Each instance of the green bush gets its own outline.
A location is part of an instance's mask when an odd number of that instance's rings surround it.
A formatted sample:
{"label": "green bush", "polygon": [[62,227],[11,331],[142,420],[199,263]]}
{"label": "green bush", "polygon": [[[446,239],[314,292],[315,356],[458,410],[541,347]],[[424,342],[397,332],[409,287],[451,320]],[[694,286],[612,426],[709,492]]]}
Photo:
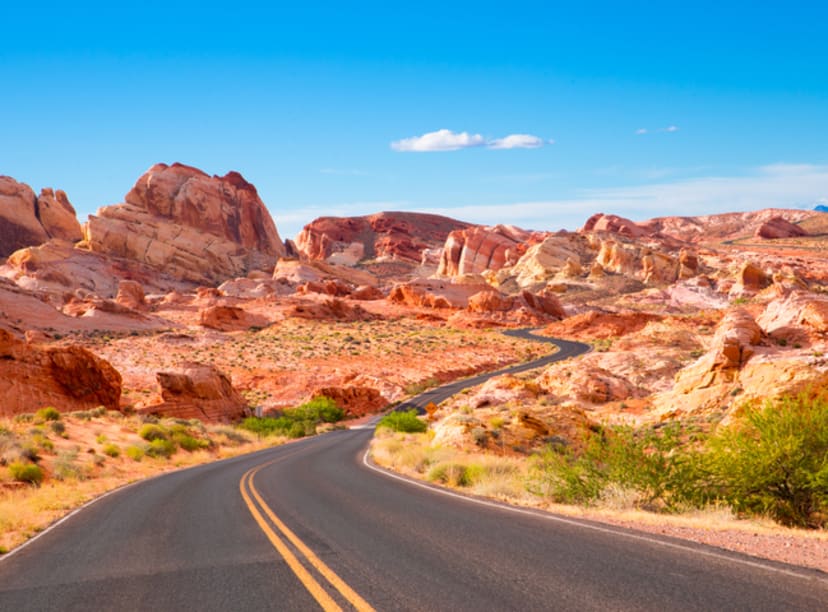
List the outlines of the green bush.
{"label": "green bush", "polygon": [[66,428],[64,423],[60,421],[53,421],[50,425],[51,430],[55,433],[61,436],[64,436]]}
{"label": "green bush", "polygon": [[159,425],[151,423],[147,423],[141,427],[138,433],[141,438],[148,441],[163,440],[167,440],[168,438],[166,431]]}
{"label": "green bush", "polygon": [[106,455],[113,458],[117,458],[120,454],[120,450],[118,446],[114,444],[111,443],[103,445],[102,452]]}
{"label": "green bush", "polygon": [[828,524],[828,395],[824,394],[815,398],[803,394],[769,403],[759,409],[747,408],[741,420],[729,428],[722,428],[712,437],[705,459],[708,495],[726,500],[736,511],[754,514],[765,514],[784,525],[807,527],[821,527]]}
{"label": "green bush", "polygon": [[426,422],[418,417],[416,409],[408,411],[394,411],[383,417],[379,422],[377,428],[388,428],[396,432],[413,433],[422,433],[426,431],[428,426]]}
{"label": "green bush", "polygon": [[44,407],[36,412],[35,418],[39,421],[56,421],[60,420],[61,416],[60,412],[53,407]]}
{"label": "green bush", "polygon": [[207,448],[211,445],[208,440],[200,439],[190,435],[185,432],[178,432],[173,435],[173,441],[185,451],[190,452]]}
{"label": "green bush", "polygon": [[326,397],[318,397],[293,409],[285,409],[280,417],[249,417],[243,420],[239,426],[262,437],[277,435],[293,438],[299,438],[315,434],[317,425],[324,422],[331,423],[339,421],[344,417],[344,411],[332,400]]}
{"label": "green bush", "polygon": [[145,451],[146,455],[155,458],[169,458],[176,452],[176,446],[174,442],[167,439],[158,438],[153,440],[146,446]]}
{"label": "green bush", "polygon": [[142,460],[145,454],[144,449],[138,446],[133,445],[126,448],[125,452],[128,457],[137,462]]}
{"label": "green bush", "polygon": [[316,424],[322,422],[334,423],[339,421],[345,416],[345,412],[331,399],[323,396],[319,396],[296,408],[292,409],[285,409],[284,416],[294,421],[308,421]]}
{"label": "green bush", "polygon": [[44,477],[44,472],[40,467],[32,463],[27,463],[15,462],[9,465],[9,469],[12,477],[15,481],[21,482],[25,482],[37,485],[41,483]]}

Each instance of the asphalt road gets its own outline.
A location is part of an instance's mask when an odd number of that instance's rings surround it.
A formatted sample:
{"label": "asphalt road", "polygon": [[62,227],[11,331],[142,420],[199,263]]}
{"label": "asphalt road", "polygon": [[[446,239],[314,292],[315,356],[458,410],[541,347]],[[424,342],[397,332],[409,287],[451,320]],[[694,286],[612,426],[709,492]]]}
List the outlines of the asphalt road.
{"label": "asphalt road", "polygon": [[159,477],[115,492],[93,504],[0,561],[0,610],[304,610],[324,608],[397,610],[828,610],[828,580],[824,574],[620,529],[453,496],[366,466],[363,452],[373,432],[365,429],[334,432],[272,449]]}

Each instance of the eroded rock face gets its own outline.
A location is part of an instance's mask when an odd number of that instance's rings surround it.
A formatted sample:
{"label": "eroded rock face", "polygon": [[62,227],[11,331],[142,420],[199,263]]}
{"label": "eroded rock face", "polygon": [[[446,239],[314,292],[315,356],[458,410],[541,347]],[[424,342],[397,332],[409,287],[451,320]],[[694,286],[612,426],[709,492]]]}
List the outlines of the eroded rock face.
{"label": "eroded rock face", "polygon": [[41,348],[18,339],[0,328],[0,395],[4,399],[0,404],[0,416],[9,417],[22,413],[30,413],[49,405],[63,412],[91,409],[100,406],[113,410],[118,410],[121,393],[121,376],[108,362],[99,358],[84,348],[77,346],[62,348]]}
{"label": "eroded rock face", "polygon": [[141,263],[75,248],[68,241],[50,240],[44,244],[19,250],[8,257],[5,275],[15,281],[18,286],[31,291],[58,296],[78,290],[93,293],[103,298],[113,298],[117,295],[120,282],[124,280],[133,280],[153,292],[165,292],[175,289],[193,288],[193,284],[178,281],[161,272]]}
{"label": "eroded rock face", "polygon": [[209,284],[245,275],[252,269],[272,269],[278,259],[286,253],[273,221],[253,186],[235,171],[221,177],[208,175],[197,169],[179,164],[156,164],[141,177],[125,198],[125,203],[105,207],[89,218],[86,228],[86,242],[92,251],[140,262],[161,270],[176,278],[199,283]]}
{"label": "eroded rock face", "polygon": [[81,228],[74,210],[65,193],[61,190],[43,189],[40,196],[36,196],[33,190],[27,185],[7,176],[0,176],[0,257],[5,257],[22,248],[39,245],[53,238],[75,242],[82,238]]}
{"label": "eroded rock face", "polygon": [[296,239],[296,246],[299,252],[310,259],[328,261],[345,265],[353,265],[363,259],[383,258],[403,260],[415,263],[423,262],[424,254],[442,245],[451,231],[470,227],[470,224],[437,215],[401,212],[384,212],[361,217],[322,217],[305,226]]}
{"label": "eroded rock face", "polygon": [[357,417],[376,413],[384,409],[389,403],[377,389],[368,387],[350,386],[320,388],[313,396],[326,396],[334,401],[348,416]]}
{"label": "eroded rock face", "polygon": [[251,327],[265,327],[269,322],[263,317],[254,315],[237,306],[216,304],[207,306],[199,311],[199,323],[201,326],[222,331],[236,331],[249,329]]}
{"label": "eroded rock face", "polygon": [[695,363],[680,372],[676,382],[676,392],[687,393],[697,388],[704,388],[716,384],[730,382],[737,376],[739,371],[755,352],[754,348],[762,339],[762,330],[749,312],[742,308],[736,308],[727,312],[718,326],[709,350]]}
{"label": "eroded rock face", "polygon": [[156,377],[161,389],[163,403],[142,408],[139,412],[184,419],[196,418],[210,422],[231,422],[244,416],[247,412],[247,402],[233,386],[229,377],[211,365],[193,362],[183,363],[180,370],[172,372],[158,372]]}
{"label": "eroded rock face", "polygon": [[799,226],[789,221],[781,216],[775,216],[761,224],[756,230],[755,236],[765,239],[774,239],[807,236],[809,233]]}
{"label": "eroded rock face", "polygon": [[496,271],[515,264],[532,242],[536,242],[540,239],[538,235],[512,226],[497,225],[493,227],[482,227],[478,226],[452,232],[445,242],[437,273],[441,276],[455,276],[467,274],[479,274],[487,270]]}
{"label": "eroded rock face", "polygon": [[142,285],[136,281],[122,280],[119,284],[115,302],[122,306],[126,307],[133,310],[144,310],[147,306],[145,295]]}

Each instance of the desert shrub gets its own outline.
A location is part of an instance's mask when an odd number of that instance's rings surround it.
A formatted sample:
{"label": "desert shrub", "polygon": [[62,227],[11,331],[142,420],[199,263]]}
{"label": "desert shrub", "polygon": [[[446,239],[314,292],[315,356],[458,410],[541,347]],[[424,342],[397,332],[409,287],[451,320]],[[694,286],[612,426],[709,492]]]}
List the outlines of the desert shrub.
{"label": "desert shrub", "polygon": [[159,425],[152,423],[148,423],[143,425],[142,426],[138,433],[141,438],[151,442],[157,440],[167,440],[168,438],[166,431]]}
{"label": "desert shrub", "polygon": [[21,482],[25,482],[37,485],[41,483],[44,477],[44,472],[38,465],[31,463],[15,462],[9,465],[9,470],[12,477],[15,481]]}
{"label": "desert shrub", "polygon": [[725,499],[736,511],[752,514],[766,514],[782,524],[791,526],[820,527],[828,524],[828,393],[814,398],[804,394],[770,402],[759,408],[746,408],[742,418],[730,428],[720,428],[712,438],[704,459],[707,479],[706,488],[707,496]]}
{"label": "desert shrub", "polygon": [[699,476],[698,456],[694,445],[684,441],[688,433],[677,424],[658,429],[648,429],[637,432],[627,427],[608,427],[589,434],[581,452],[575,452],[570,445],[553,444],[534,459],[530,489],[561,503],[591,504],[600,498],[605,488],[612,486],[635,491],[639,506],[652,509],[656,508],[674,510],[694,501],[698,495],[697,481]]}
{"label": "desert shrub", "polygon": [[317,425],[321,423],[332,423],[341,420],[344,416],[344,411],[336,405],[334,401],[326,397],[318,397],[295,408],[284,410],[282,416],[274,417],[249,417],[243,420],[239,427],[263,437],[274,435],[285,436],[291,438],[298,438],[315,434]]}
{"label": "desert shrub", "polygon": [[14,422],[21,423],[34,422],[34,415],[30,413],[20,413],[13,417]]}
{"label": "desert shrub", "polygon": [[92,416],[89,411],[74,411],[70,413],[70,416],[86,421],[91,420]]}
{"label": "desert shrub", "polygon": [[452,486],[466,487],[472,484],[475,476],[476,472],[469,467],[463,464],[454,462],[439,463],[431,469],[428,474],[428,479],[434,482],[438,482]]}
{"label": "desert shrub", "polygon": [[84,469],[77,462],[77,451],[65,451],[58,454],[54,461],[52,471],[55,478],[59,480],[75,479],[80,480],[84,479],[86,475]]}
{"label": "desert shrub", "polygon": [[61,421],[53,421],[50,425],[51,430],[55,433],[61,436],[65,435],[66,428],[64,423]]}
{"label": "desert shrub", "polygon": [[418,417],[415,409],[407,411],[394,411],[383,417],[379,422],[377,428],[388,428],[394,431],[408,433],[422,433],[426,431],[428,427],[426,422]]}
{"label": "desert shrub", "polygon": [[98,406],[90,411],[91,416],[94,417],[102,417],[106,415],[107,411],[107,409],[103,406]]}
{"label": "desert shrub", "polygon": [[224,437],[227,443],[234,445],[244,444],[249,442],[248,438],[242,433],[231,427],[223,426],[219,426],[217,427],[211,427],[209,430],[212,434]]}
{"label": "desert shrub", "polygon": [[197,438],[184,432],[178,432],[173,435],[173,441],[184,450],[190,452],[207,448],[210,446],[210,442],[207,440]]}
{"label": "desert shrub", "polygon": [[61,416],[59,411],[53,407],[44,407],[36,412],[35,419],[39,421],[56,421],[60,420]]}
{"label": "desert shrub", "polygon": [[106,455],[113,458],[117,458],[120,454],[120,449],[117,445],[110,443],[103,445],[102,452]]}
{"label": "desert shrub", "polygon": [[137,462],[142,460],[145,454],[144,449],[135,445],[133,445],[126,448],[125,452],[128,457]]}
{"label": "desert shrub", "polygon": [[284,410],[284,416],[295,421],[309,421],[315,424],[322,422],[334,423],[340,421],[345,415],[344,410],[337,405],[333,400],[324,396],[319,396],[295,408]]}
{"label": "desert shrub", "polygon": [[145,450],[146,455],[155,458],[169,458],[176,452],[176,446],[173,441],[163,438],[157,438],[150,441]]}

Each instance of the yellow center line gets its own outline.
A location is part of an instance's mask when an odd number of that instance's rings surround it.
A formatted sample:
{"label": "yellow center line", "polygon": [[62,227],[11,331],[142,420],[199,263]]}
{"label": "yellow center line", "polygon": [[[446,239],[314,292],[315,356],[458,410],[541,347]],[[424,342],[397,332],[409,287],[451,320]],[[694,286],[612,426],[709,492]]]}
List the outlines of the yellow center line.
{"label": "yellow center line", "polygon": [[[339,606],[328,594],[291,551],[280,536],[275,533],[260,512],[259,507],[264,512],[282,536],[286,537],[317,571],[359,612],[374,612],[373,608],[320,559],[304,542],[277,517],[258,492],[254,485],[254,477],[259,470],[285,458],[284,456],[253,468],[244,474],[240,483],[241,495],[257,523],[303,584],[325,610],[342,610]],[[251,499],[250,494],[255,498],[255,502]]]}
{"label": "yellow center line", "polygon": [[327,580],[338,591],[360,612],[371,612],[375,610],[306,546],[273,512],[260,496],[253,483],[256,472],[264,467],[263,465],[253,471],[249,479],[249,488],[263,510],[273,523],[288,539]]}
{"label": "yellow center line", "polygon": [[282,540],[269,526],[245,490],[245,480],[252,477],[250,469],[242,478],[240,482],[240,488],[241,494],[252,515],[259,526],[279,553],[283,557],[290,568],[306,588],[326,612],[341,611],[342,609],[310,574]]}

